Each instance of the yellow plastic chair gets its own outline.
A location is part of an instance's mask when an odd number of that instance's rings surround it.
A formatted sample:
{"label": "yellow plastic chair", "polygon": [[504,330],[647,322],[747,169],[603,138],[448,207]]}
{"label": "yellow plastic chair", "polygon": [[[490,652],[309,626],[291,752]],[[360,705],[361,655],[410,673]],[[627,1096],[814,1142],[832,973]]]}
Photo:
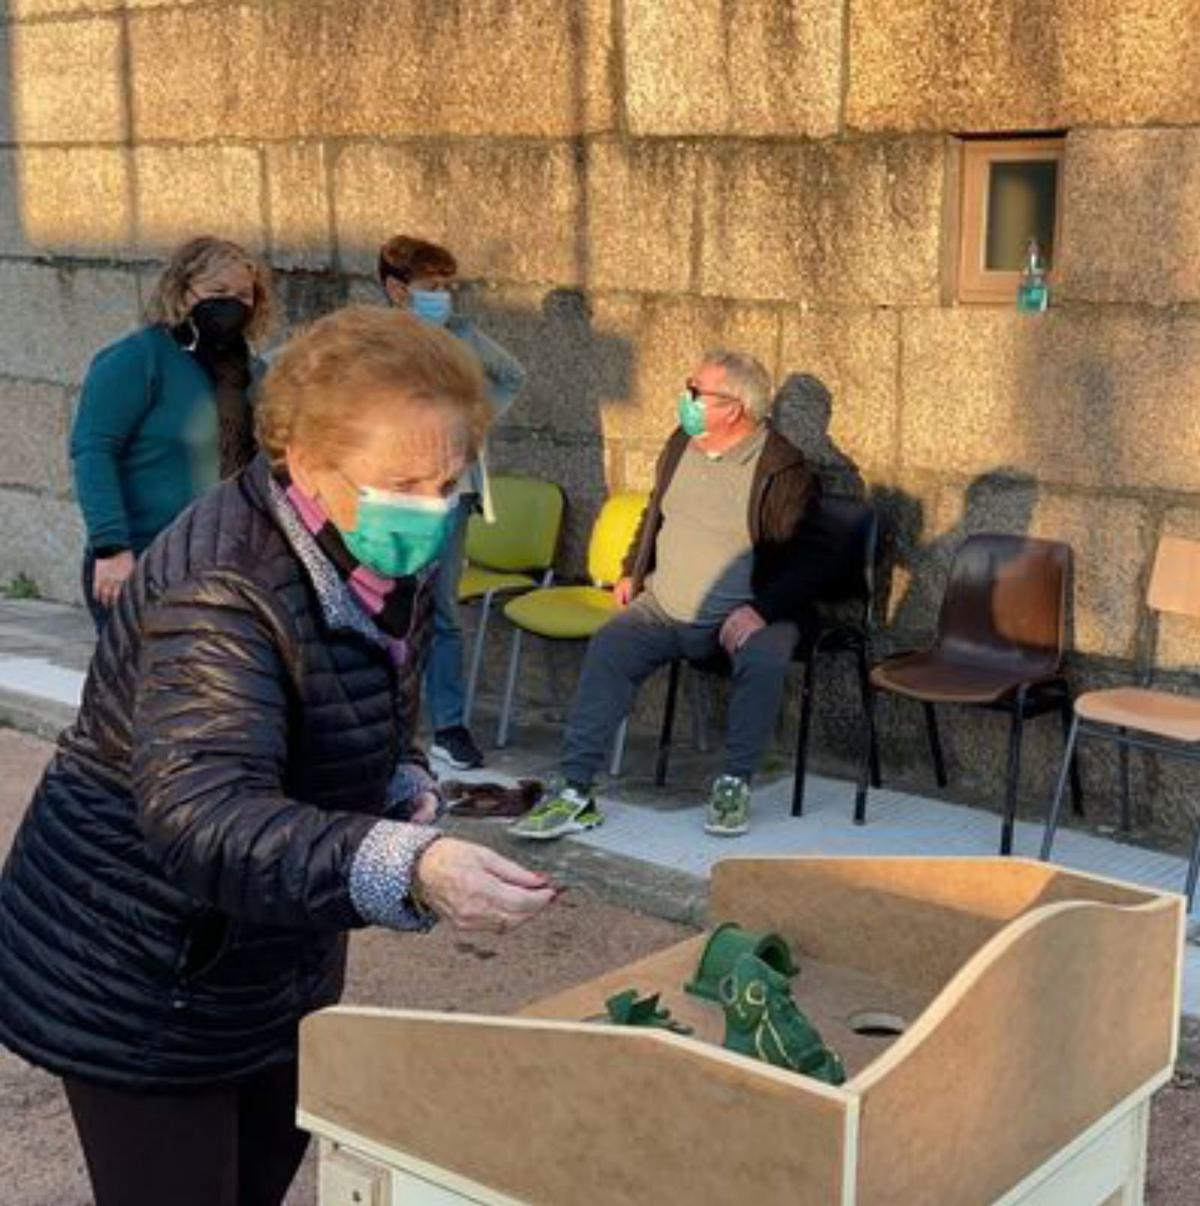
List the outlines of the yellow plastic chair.
{"label": "yellow plastic chair", "polygon": [[554,483],[524,476],[501,475],[490,478],[494,522],[488,524],[480,514],[470,518],[466,539],[464,566],[458,589],[459,604],[480,603],[480,615],[474,638],[464,709],[464,723],[469,723],[480,676],[487,629],[493,600],[498,596],[528,591],[553,580],[552,566],[559,540],[564,506],[563,491]]}
{"label": "yellow plastic chair", "polygon": [[[605,503],[593,527],[589,541],[587,565],[591,585],[547,586],[534,589],[506,603],[503,614],[514,629],[506,685],[496,743],[501,748],[507,744],[524,633],[553,642],[587,640],[618,611],[611,588],[621,577],[622,567],[649,499],[645,493],[616,494]],[[612,770],[618,774],[627,722],[623,722],[615,743]]]}
{"label": "yellow plastic chair", "polygon": [[[1120,755],[1121,826],[1126,832],[1131,828],[1129,748],[1200,761],[1200,697],[1153,687],[1159,614],[1167,613],[1200,620],[1200,541],[1163,535],[1158,546],[1146,598],[1148,638],[1143,647],[1140,685],[1086,691],[1075,700],[1073,721],[1066,750],[1044,832],[1040,858],[1049,860],[1059,822],[1065,782],[1078,739],[1083,736],[1116,742]],[[1184,887],[1190,912],[1194,904],[1200,872],[1200,825],[1194,837]]]}

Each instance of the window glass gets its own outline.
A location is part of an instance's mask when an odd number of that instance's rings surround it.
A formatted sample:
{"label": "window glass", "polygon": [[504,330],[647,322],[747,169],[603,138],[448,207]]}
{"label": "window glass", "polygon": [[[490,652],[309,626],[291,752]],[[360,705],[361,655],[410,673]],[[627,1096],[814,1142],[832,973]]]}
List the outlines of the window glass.
{"label": "window glass", "polygon": [[1053,265],[1055,212],[1058,166],[1054,160],[1001,160],[990,163],[986,212],[986,233],[984,267],[986,271],[1019,271],[1023,266],[1029,239],[1036,238],[1047,269]]}

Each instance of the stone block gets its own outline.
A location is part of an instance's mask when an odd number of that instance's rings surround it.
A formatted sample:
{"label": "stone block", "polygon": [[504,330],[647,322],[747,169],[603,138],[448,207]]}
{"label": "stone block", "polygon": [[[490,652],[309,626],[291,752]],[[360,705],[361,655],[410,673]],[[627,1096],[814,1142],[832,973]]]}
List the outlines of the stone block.
{"label": "stone block", "polygon": [[[1168,670],[1180,670],[1200,674],[1200,621],[1191,617],[1169,613],[1160,613],[1157,649],[1157,665]],[[1169,510],[1165,517],[1162,531],[1164,535],[1178,536],[1200,541],[1200,509],[1177,507]],[[1144,566],[1143,586],[1148,589],[1154,549],[1150,551]],[[1200,693],[1200,681],[1192,688]]]}
{"label": "stone block", "polygon": [[0,254],[8,256],[28,254],[29,250],[24,231],[24,220],[21,201],[21,181],[19,173],[20,157],[17,151],[0,151]]}
{"label": "stone block", "polygon": [[[1197,809],[1197,800],[1200,795],[1200,768],[1195,761],[1134,752],[1132,756],[1134,768],[1132,798],[1135,817],[1149,833],[1168,842],[1175,853],[1185,857],[1190,854],[1200,816]],[[1182,871],[1174,890],[1182,892],[1185,885]]]}
{"label": "stone block", "polygon": [[785,382],[775,415],[782,431],[803,450],[811,462],[836,472],[850,484],[856,477],[861,487],[863,474],[890,469],[895,459],[898,416],[896,383],[899,354],[898,321],[893,311],[788,312],[783,321],[782,374]]}
{"label": "stone block", "polygon": [[33,581],[42,597],[63,602],[80,602],[80,569],[84,539],[82,521],[77,507],[72,502],[16,490],[0,489],[0,584],[5,584],[22,574]]}
{"label": "stone block", "polygon": [[10,26],[8,74],[12,109],[12,127],[18,141],[68,143],[115,142],[126,137],[127,121],[120,83],[123,75],[119,24],[115,19],[99,17],[94,20]]}
{"label": "stone block", "polygon": [[319,0],[299,0],[286,4],[233,6],[215,23],[208,9],[155,9],[134,15],[130,23],[137,130],[141,138],[212,137],[283,138],[301,136],[565,136],[614,126],[611,32],[605,0],[566,5],[550,0],[513,5],[507,0],[475,0],[433,5],[424,0],[352,0],[332,6]]}
{"label": "stone block", "polygon": [[1195,491],[1200,489],[1200,426],[1195,423],[1193,398],[1200,392],[1200,321],[1184,312],[1054,311],[1037,317],[1006,310],[962,309],[905,312],[901,324],[902,459],[904,467],[972,475],[1005,468],[1031,473],[1043,481],[1094,487]]}
{"label": "stone block", "polygon": [[624,63],[628,120],[634,134],[673,135],[830,136],[838,127],[842,80],[843,4],[836,0],[728,0],[720,5],[702,0],[627,0],[623,7]]}
{"label": "stone block", "polygon": [[512,282],[556,282],[566,284],[577,282],[586,263],[586,237],[582,221],[583,166],[567,145],[458,142],[440,145],[354,145],[343,148],[334,165],[337,241],[343,265],[366,275],[374,274],[380,243],[392,234],[409,232],[452,247],[464,276]]}
{"label": "stone block", "polygon": [[1132,660],[1136,657],[1146,560],[1153,546],[1153,527],[1147,505],[1129,498],[1046,493],[1038,500],[1029,534],[1067,542],[1073,550],[1073,622],[1067,630],[1068,647],[1081,654]]}
{"label": "stone block", "polygon": [[721,348],[755,355],[775,377],[779,334],[779,316],[775,307],[712,299],[609,296],[596,299],[595,324],[605,338],[627,349],[629,372],[627,388],[622,394],[601,396],[599,410],[605,439],[631,439],[662,443],[678,424],[676,404],[687,380],[706,351]]}
{"label": "stone block", "polygon": [[863,0],[850,6],[846,122],[851,129],[870,131],[940,130],[977,132],[1058,129],[1085,125],[1186,124],[1200,119],[1200,24],[1195,0],[1096,0],[1084,5],[1065,0],[1032,8],[1006,0],[987,0],[982,4],[896,3],[891,0]]}
{"label": "stone block", "polygon": [[210,8],[153,6],[128,18],[130,81],[134,129],[137,140],[195,141],[229,137],[277,139],[320,129],[321,90],[317,30],[311,4],[261,6],[247,4],[222,7],[218,21]]}
{"label": "stone block", "polygon": [[[6,0],[5,8],[7,18],[12,21],[21,21],[49,16],[63,16],[84,13],[107,12],[133,6],[126,0]],[[185,4],[189,0],[182,0]]]}
{"label": "stone block", "polygon": [[653,488],[658,460],[662,450],[662,441],[654,442],[626,442],[621,445],[622,455],[620,489],[648,492]]}
{"label": "stone block", "polygon": [[1060,296],[1087,301],[1168,305],[1200,301],[1200,130],[1080,130],[1070,134],[1064,161],[1064,201]]}
{"label": "stone block", "polygon": [[491,465],[495,472],[526,474],[557,483],[563,488],[567,500],[562,540],[556,566],[560,574],[586,579],[587,547],[592,525],[608,493],[604,448],[601,441],[582,436],[558,435],[519,427],[514,423],[499,427],[490,440]]}
{"label": "stone block", "polygon": [[282,342],[297,329],[336,309],[359,300],[364,300],[371,304],[382,304],[378,294],[369,299],[357,299],[348,296],[348,283],[346,278],[330,273],[290,271],[275,274],[274,283],[276,305],[275,320],[271,337],[272,342]]}
{"label": "stone block", "polygon": [[[336,65],[327,79],[323,120],[326,132],[345,135],[565,136],[613,128],[615,121],[613,49],[609,4],[604,0],[584,0],[566,5],[559,0],[529,0],[516,6],[508,0],[477,0],[432,6],[425,0],[356,0],[351,4],[339,4],[323,22],[320,52],[325,65]],[[387,28],[403,31],[404,52],[398,54],[396,38],[379,35]]]}
{"label": "stone block", "polygon": [[9,144],[16,141],[15,126],[15,117],[12,110],[14,89],[10,81],[12,59],[11,36],[12,25],[0,22],[0,64],[5,64],[5,86],[0,88],[0,143]]}
{"label": "stone block", "polygon": [[944,143],[936,139],[898,139],[887,142],[759,143],[714,144],[707,148],[701,167],[702,218],[700,288],[704,294],[792,301],[804,305],[936,305],[939,292],[939,232],[943,178]]}
{"label": "stone block", "polygon": [[14,254],[53,253],[85,257],[112,258],[129,250],[131,239],[131,187],[128,156],[123,149],[112,147],[80,147],[60,148],[35,146],[1,155],[3,177],[0,181],[0,246]]}
{"label": "stone block", "polygon": [[262,159],[258,149],[234,146],[171,147],[138,147],[134,153],[137,191],[137,238],[139,246],[166,253],[184,240],[204,233],[234,240],[253,252],[260,251],[265,243],[262,188]]}
{"label": "stone block", "polygon": [[604,414],[616,399],[632,406],[635,349],[627,331],[614,329],[607,313],[597,315],[594,304],[580,292],[567,289],[509,288],[472,291],[463,308],[473,313],[484,332],[501,343],[523,363],[529,375],[525,389],[501,425],[533,428],[551,435],[602,439],[605,428]]}
{"label": "stone block", "polygon": [[95,352],[138,324],[137,288],[134,274],[130,271],[42,265],[9,261],[0,265],[0,374],[9,377],[24,377],[68,384],[78,383]]}
{"label": "stone block", "polygon": [[71,490],[71,479],[67,448],[72,409],[69,391],[63,387],[0,377],[0,428],[6,435],[0,443],[0,486],[23,488],[63,495]]}
{"label": "stone block", "polygon": [[585,279],[593,289],[623,289],[647,292],[686,293],[692,291],[696,225],[697,149],[695,144],[655,140],[628,142],[595,141],[589,144],[587,158],[587,262]]}
{"label": "stone block", "polygon": [[323,143],[300,143],[271,144],[265,148],[266,181],[269,230],[268,238],[272,262],[277,266],[287,268],[325,268],[330,264],[332,255],[331,199],[327,166],[327,152]]}

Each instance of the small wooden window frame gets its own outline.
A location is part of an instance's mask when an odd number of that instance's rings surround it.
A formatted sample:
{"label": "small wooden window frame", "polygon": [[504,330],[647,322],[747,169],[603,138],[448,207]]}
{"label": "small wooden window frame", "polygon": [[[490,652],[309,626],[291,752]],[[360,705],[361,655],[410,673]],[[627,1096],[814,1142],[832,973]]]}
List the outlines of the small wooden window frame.
{"label": "small wooden window frame", "polygon": [[[957,301],[966,304],[991,305],[1014,305],[1020,275],[1019,271],[998,271],[984,269],[984,253],[986,242],[989,168],[995,162],[1045,160],[1059,164],[1054,221],[1054,265],[1061,262],[1062,197],[1064,137],[1032,137],[1008,139],[962,139]],[[1052,286],[1056,280],[1057,268],[1052,267],[1047,278]]]}

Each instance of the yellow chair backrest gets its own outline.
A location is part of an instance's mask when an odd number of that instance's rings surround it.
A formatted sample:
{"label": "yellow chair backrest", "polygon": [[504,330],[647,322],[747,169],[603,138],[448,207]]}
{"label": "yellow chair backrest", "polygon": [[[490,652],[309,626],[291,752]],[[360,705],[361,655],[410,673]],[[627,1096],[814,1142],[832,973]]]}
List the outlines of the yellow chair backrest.
{"label": "yellow chair backrest", "polygon": [[624,560],[629,551],[640,520],[648,502],[648,495],[640,492],[628,492],[613,495],[605,502],[593,527],[588,550],[588,573],[594,584],[602,586],[613,585],[620,579]]}
{"label": "yellow chair backrest", "polygon": [[489,479],[496,522],[489,524],[478,514],[470,518],[466,540],[466,556],[469,563],[495,571],[510,572],[546,569],[552,565],[558,544],[564,506],[563,492],[556,484],[530,477],[498,475]]}

